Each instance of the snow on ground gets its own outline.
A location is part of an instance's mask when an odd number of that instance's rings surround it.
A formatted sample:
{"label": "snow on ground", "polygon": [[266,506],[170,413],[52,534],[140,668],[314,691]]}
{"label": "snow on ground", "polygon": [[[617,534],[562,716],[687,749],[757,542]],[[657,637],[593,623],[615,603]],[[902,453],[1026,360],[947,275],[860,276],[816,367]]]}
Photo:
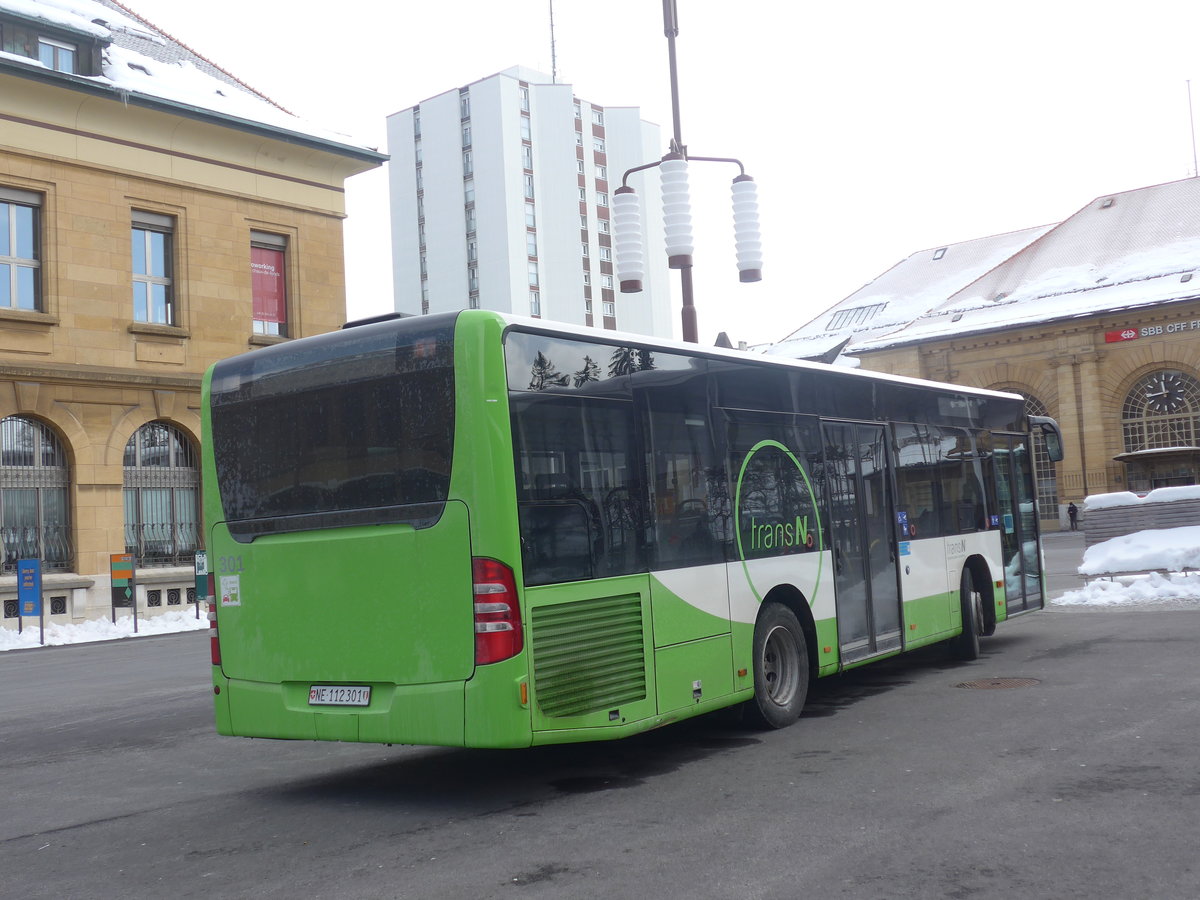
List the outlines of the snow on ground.
{"label": "snow on ground", "polygon": [[1173,574],[1166,576],[1156,573],[1143,575],[1116,577],[1112,580],[1098,579],[1091,582],[1084,588],[1068,592],[1050,601],[1051,605],[1076,607],[1083,606],[1102,607],[1168,604],[1175,607],[1194,604],[1200,606],[1200,574]]}
{"label": "snow on ground", "polygon": [[[1097,577],[1084,587],[1051,600],[1054,605],[1073,606],[1156,605],[1166,603],[1200,603],[1200,571],[1184,571],[1200,569],[1200,525],[1175,528],[1146,530],[1113,538],[1087,548],[1078,571],[1080,575]],[[1123,497],[1120,493],[1102,497]],[[1121,575],[1117,573],[1146,573],[1133,575]]]}
{"label": "snow on ground", "polygon": [[[109,618],[88,621],[80,624],[61,625],[56,623],[48,624],[45,630],[45,646],[51,646],[102,641],[203,629],[210,627],[207,617],[202,614],[200,620],[196,619],[194,610],[179,610],[147,617],[140,615],[138,619],[138,632],[134,635],[132,615],[118,616],[115,625]],[[40,630],[36,619],[24,619],[23,631],[19,635],[16,629],[0,628],[0,651],[39,647]]]}

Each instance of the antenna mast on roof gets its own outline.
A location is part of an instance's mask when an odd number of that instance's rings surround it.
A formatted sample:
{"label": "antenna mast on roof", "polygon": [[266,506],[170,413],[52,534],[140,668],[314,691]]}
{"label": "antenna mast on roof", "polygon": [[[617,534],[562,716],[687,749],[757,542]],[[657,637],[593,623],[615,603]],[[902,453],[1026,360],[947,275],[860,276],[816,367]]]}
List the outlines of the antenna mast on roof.
{"label": "antenna mast on roof", "polygon": [[552,83],[557,85],[557,68],[553,9],[553,0],[549,0],[550,36],[550,42],[552,66]]}
{"label": "antenna mast on roof", "polygon": [[1194,109],[1192,102],[1191,86],[1190,79],[1186,81],[1188,94],[1189,120],[1191,128],[1191,132],[1193,159],[1193,167],[1192,171],[1194,176],[1200,177],[1200,169],[1197,168],[1197,156]]}

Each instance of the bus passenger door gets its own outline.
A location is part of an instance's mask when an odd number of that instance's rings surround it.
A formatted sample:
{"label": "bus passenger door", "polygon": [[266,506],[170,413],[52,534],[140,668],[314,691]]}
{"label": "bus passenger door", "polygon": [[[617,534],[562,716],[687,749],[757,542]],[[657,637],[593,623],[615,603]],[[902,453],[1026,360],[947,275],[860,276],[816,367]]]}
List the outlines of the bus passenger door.
{"label": "bus passenger door", "polygon": [[828,495],[840,655],[843,664],[901,648],[901,620],[897,573],[897,548],[893,530],[890,496],[890,478],[885,430],[882,425],[826,422],[822,425],[824,435],[826,483]]}
{"label": "bus passenger door", "polygon": [[1031,455],[1028,451],[1030,437],[996,434],[994,438],[995,446],[996,493],[998,497],[1007,612],[1011,615],[1042,607],[1042,576],[1038,537],[1038,526]]}

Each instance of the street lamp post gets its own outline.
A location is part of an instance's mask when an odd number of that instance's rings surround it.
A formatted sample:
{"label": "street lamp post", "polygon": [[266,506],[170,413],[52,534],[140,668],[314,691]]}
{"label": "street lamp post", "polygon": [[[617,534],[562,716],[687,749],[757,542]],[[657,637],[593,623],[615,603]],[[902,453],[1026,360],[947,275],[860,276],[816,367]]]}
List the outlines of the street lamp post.
{"label": "street lamp post", "polygon": [[697,317],[694,302],[692,271],[693,244],[688,186],[688,162],[693,161],[735,163],[741,172],[733,181],[733,204],[737,260],[740,282],[761,281],[762,255],[757,213],[757,187],[738,159],[689,156],[682,139],[675,40],[679,33],[676,0],[663,0],[664,33],[668,43],[673,129],[669,151],[661,160],[632,168],[625,172],[621,187],[614,192],[613,205],[614,248],[617,256],[617,273],[622,293],[640,292],[643,288],[644,267],[640,211],[634,189],[628,185],[629,176],[636,172],[657,167],[661,172],[665,239],[669,267],[680,271],[682,303],[681,323],[684,342],[698,343]]}

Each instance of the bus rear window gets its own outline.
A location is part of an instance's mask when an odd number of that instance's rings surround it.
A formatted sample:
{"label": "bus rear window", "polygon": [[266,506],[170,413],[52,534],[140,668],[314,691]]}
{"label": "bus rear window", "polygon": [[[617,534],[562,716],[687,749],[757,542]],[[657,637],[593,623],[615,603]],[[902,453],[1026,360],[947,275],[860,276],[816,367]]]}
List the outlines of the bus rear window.
{"label": "bus rear window", "polygon": [[223,511],[232,536],[247,542],[262,534],[405,521],[420,526],[435,523],[448,494],[454,431],[453,316],[382,322],[259,350],[216,364],[211,382],[212,444]]}

